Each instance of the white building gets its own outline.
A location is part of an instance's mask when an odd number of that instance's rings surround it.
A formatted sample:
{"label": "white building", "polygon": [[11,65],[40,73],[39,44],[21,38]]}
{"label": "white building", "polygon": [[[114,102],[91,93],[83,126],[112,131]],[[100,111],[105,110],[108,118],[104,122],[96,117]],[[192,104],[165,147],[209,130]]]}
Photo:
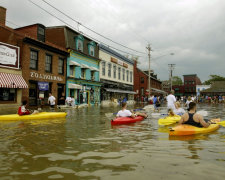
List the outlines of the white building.
{"label": "white building", "polygon": [[111,102],[115,102],[116,105],[119,100],[122,101],[125,97],[128,101],[128,103],[132,101],[133,101],[135,92],[133,90],[134,80],[133,76],[134,62],[115,51],[103,45],[99,45],[99,58],[101,59],[100,68],[100,80],[103,84],[101,92],[101,98],[102,104]]}
{"label": "white building", "polygon": [[196,85],[196,95],[199,96],[200,96],[200,92],[203,90],[207,89],[211,87],[211,85]]}

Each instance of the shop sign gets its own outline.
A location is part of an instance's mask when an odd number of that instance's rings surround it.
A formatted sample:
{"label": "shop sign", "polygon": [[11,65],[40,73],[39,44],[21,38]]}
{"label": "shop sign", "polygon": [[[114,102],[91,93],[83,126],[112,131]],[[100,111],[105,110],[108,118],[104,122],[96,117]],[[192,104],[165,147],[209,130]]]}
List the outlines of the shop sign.
{"label": "shop sign", "polygon": [[8,44],[7,44],[0,42],[0,66],[11,68],[19,69],[19,47]]}
{"label": "shop sign", "polygon": [[111,62],[116,63],[118,62],[118,60],[112,57],[111,58]]}
{"label": "shop sign", "polygon": [[30,72],[30,77],[33,77],[38,79],[49,80],[59,81],[63,81],[63,79],[61,77],[57,76],[47,75],[34,72]]}
{"label": "shop sign", "polygon": [[48,91],[49,89],[49,83],[47,82],[38,82],[38,86],[40,91]]}
{"label": "shop sign", "polygon": [[117,63],[122,66],[123,66],[123,61],[119,60],[118,59]]}

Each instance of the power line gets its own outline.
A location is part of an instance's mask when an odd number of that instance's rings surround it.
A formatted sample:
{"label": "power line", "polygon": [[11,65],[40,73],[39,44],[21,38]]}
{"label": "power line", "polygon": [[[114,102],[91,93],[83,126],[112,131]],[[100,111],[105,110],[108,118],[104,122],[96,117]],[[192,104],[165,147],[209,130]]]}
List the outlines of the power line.
{"label": "power line", "polygon": [[[79,31],[63,20],[59,18],[53,14],[49,12],[37,4],[30,0],[27,0],[44,11],[52,16],[65,24],[72,29],[79,32]],[[118,49],[112,46],[110,46],[106,44],[105,43],[98,40],[88,35],[83,33],[84,35],[91,39],[93,39],[93,40],[106,46],[121,52],[134,56],[136,56],[138,55],[135,55],[131,53]],[[139,57],[143,57],[144,56],[137,56]]]}
{"label": "power line", "polygon": [[138,52],[136,53],[146,54],[146,53],[139,51],[136,50],[128,47],[111,39],[99,33],[84,25],[78,21],[74,19],[68,15],[57,8],[46,1],[44,0],[40,0],[42,1],[50,6],[54,9],[56,10],[68,18],[80,25],[92,32],[112,42],[123,47],[133,51]]}

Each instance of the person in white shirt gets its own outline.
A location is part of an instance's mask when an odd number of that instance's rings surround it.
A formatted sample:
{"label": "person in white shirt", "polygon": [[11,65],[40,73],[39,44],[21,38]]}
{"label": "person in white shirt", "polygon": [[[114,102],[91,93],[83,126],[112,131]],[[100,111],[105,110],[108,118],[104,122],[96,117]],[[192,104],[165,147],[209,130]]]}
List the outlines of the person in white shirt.
{"label": "person in white shirt", "polygon": [[48,103],[49,103],[51,108],[54,108],[55,104],[55,100],[56,100],[54,96],[50,93],[49,94]]}
{"label": "person in white shirt", "polygon": [[176,99],[174,95],[172,94],[174,94],[174,90],[171,90],[170,94],[168,95],[166,99],[167,99],[167,107],[168,111],[170,108],[173,112],[176,108],[175,105]]}
{"label": "person in white shirt", "polygon": [[182,115],[185,114],[185,111],[182,107],[181,109],[181,105],[180,102],[176,102],[176,110],[175,108],[174,113],[178,115]]}
{"label": "person in white shirt", "polygon": [[66,104],[70,106],[72,105],[72,99],[69,95],[66,99]]}
{"label": "person in white shirt", "polygon": [[119,117],[131,117],[135,118],[137,116],[142,116],[146,118],[148,117],[147,114],[138,112],[134,113],[133,113],[129,110],[125,109],[127,108],[127,104],[128,103],[124,102],[122,104],[122,110],[119,111],[116,116]]}

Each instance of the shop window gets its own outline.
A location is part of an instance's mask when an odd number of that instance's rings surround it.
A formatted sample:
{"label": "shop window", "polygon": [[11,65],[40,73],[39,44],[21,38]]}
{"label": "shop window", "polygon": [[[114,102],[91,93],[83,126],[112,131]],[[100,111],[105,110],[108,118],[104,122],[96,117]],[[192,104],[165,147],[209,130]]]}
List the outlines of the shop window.
{"label": "shop window", "polygon": [[144,77],[141,77],[141,83],[144,83]]}
{"label": "shop window", "polygon": [[116,65],[114,65],[113,70],[114,78],[116,78],[116,69],[117,69]]}
{"label": "shop window", "polygon": [[131,70],[130,72],[130,82],[134,81],[133,80],[133,74]]}
{"label": "shop window", "polygon": [[52,56],[47,54],[46,53],[45,66],[45,71],[51,73],[52,71]]}
{"label": "shop window", "polygon": [[85,79],[85,69],[83,67],[81,70],[81,79]]}
{"label": "shop window", "polygon": [[16,102],[17,89],[13,88],[0,88],[0,101],[7,102],[7,101]]}
{"label": "shop window", "polygon": [[74,69],[75,69],[74,66],[70,66],[70,69],[69,76],[74,76],[74,72],[75,74]]}
{"label": "shop window", "polygon": [[58,62],[58,73],[63,75],[64,73],[64,59],[59,57]]}
{"label": "shop window", "polygon": [[118,67],[118,77],[119,81],[121,78],[121,69],[122,68]]}
{"label": "shop window", "polygon": [[126,71],[127,83],[129,80],[129,71],[128,70]]}
{"label": "shop window", "polygon": [[122,73],[123,81],[125,81],[125,69],[122,69]]}
{"label": "shop window", "polygon": [[108,77],[111,77],[111,63],[108,63]]}
{"label": "shop window", "polygon": [[102,64],[102,75],[105,76],[105,64],[107,64],[103,61],[101,64]]}
{"label": "shop window", "polygon": [[31,49],[30,52],[30,69],[32,69],[37,70],[38,68],[38,51],[34,50]]}

